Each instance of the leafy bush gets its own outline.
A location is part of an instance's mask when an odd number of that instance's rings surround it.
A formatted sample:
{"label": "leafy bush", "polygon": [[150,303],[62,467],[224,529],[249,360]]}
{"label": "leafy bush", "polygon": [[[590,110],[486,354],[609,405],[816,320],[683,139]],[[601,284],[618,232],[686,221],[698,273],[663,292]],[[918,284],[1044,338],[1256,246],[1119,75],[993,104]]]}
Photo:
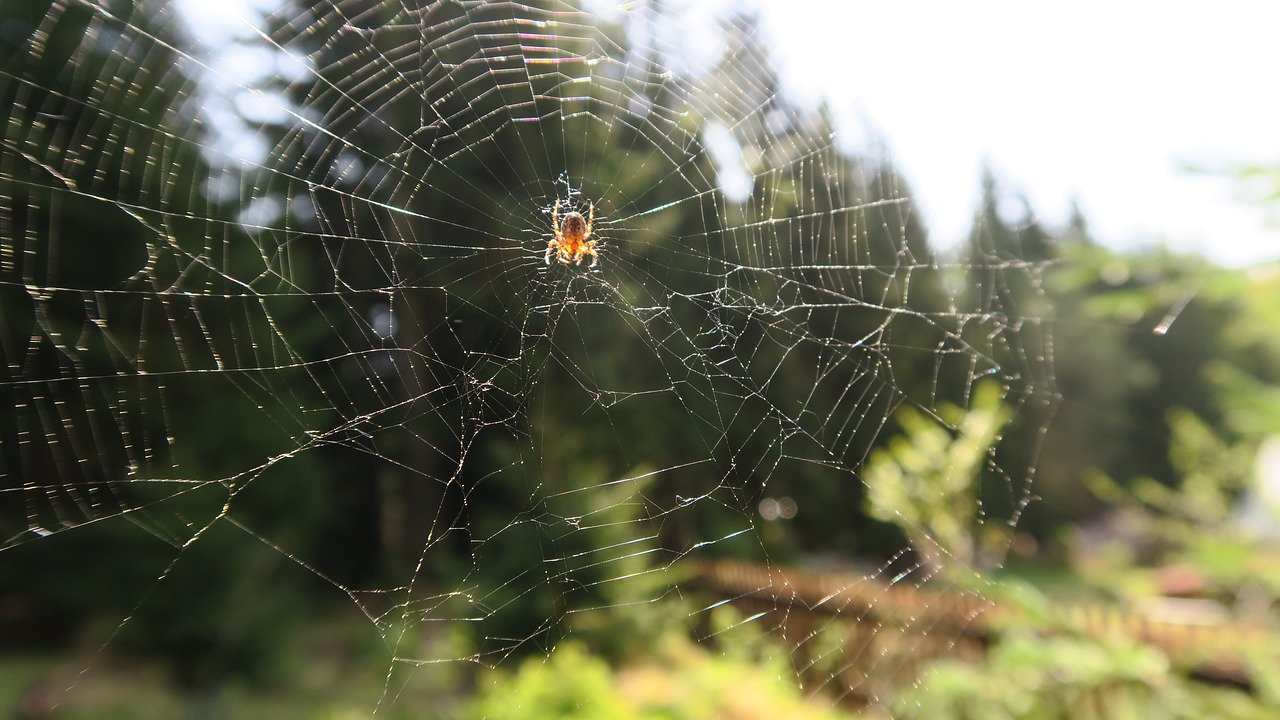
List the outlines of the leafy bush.
{"label": "leafy bush", "polygon": [[488,682],[484,682],[471,709],[471,718],[559,720],[589,719],[596,720],[761,720],[781,718],[832,720],[845,716],[830,708],[828,699],[809,701],[790,679],[795,675],[780,662],[762,662],[730,654],[715,656],[677,635],[668,635],[655,643],[655,656],[614,668],[578,643],[563,643],[545,659],[531,658],[513,672],[496,671]]}
{"label": "leafy bush", "polygon": [[1167,658],[1153,647],[1122,641],[1100,641],[1070,637],[1044,638],[1028,633],[1007,638],[995,647],[984,665],[977,666],[944,660],[929,667],[917,686],[899,696],[895,704],[895,717],[940,720],[1037,720],[1041,718],[1095,718],[1113,720],[1171,720],[1213,717],[1246,720],[1274,717],[1274,709],[1237,690],[1200,685],[1171,672]]}

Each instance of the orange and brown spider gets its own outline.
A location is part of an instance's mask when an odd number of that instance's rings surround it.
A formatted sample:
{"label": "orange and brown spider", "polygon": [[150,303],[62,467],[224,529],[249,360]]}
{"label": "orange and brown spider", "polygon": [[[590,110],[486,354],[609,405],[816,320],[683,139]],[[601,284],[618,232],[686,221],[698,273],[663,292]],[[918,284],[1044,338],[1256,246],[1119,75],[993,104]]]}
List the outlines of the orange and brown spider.
{"label": "orange and brown spider", "polygon": [[592,259],[588,267],[593,267],[597,264],[598,256],[595,249],[596,241],[590,239],[592,235],[594,219],[594,205],[590,206],[588,216],[585,220],[577,210],[567,213],[561,222],[559,215],[560,203],[557,199],[553,212],[553,238],[548,244],[545,255],[545,264],[550,265],[554,254],[561,263],[567,264],[571,262],[579,265],[588,254]]}

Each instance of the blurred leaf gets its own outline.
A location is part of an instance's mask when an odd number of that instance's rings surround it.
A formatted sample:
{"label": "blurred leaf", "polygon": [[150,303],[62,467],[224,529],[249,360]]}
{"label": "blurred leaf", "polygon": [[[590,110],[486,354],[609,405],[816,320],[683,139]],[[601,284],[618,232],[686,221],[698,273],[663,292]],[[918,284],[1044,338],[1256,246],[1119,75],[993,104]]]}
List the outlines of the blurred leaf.
{"label": "blurred leaf", "polygon": [[972,566],[975,559],[975,533],[979,504],[975,497],[978,478],[990,456],[990,450],[1011,418],[1011,411],[1001,403],[1000,391],[996,383],[983,383],[976,387],[969,410],[949,405],[940,406],[939,415],[946,426],[910,407],[899,410],[898,418],[904,433],[872,453],[864,473],[869,510],[874,517],[901,525],[913,541],[913,546],[940,566],[945,566],[938,552],[954,558],[966,566]]}

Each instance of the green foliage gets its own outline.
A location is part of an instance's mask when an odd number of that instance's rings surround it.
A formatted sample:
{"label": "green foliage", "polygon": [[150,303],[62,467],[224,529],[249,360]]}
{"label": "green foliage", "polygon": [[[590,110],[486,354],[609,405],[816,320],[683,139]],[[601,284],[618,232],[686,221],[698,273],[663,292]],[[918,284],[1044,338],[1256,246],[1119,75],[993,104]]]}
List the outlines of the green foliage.
{"label": "green foliage", "polygon": [[1177,480],[1172,486],[1145,476],[1131,480],[1126,488],[1100,472],[1092,472],[1086,476],[1086,486],[1110,506],[1136,502],[1165,518],[1164,527],[1171,540],[1187,541],[1206,532],[1221,533],[1230,519],[1240,493],[1246,485],[1256,449],[1250,444],[1240,443],[1230,445],[1199,417],[1182,408],[1171,408],[1167,423],[1171,429],[1170,464],[1177,472]]}
{"label": "green foliage", "polygon": [[652,655],[616,669],[578,643],[563,643],[545,659],[529,658],[515,671],[497,671],[483,683],[468,716],[477,720],[499,718],[510,720],[761,720],[769,718],[805,718],[815,720],[836,720],[844,715],[828,708],[826,700],[807,700],[788,678],[791,669],[728,656],[712,656],[677,635],[667,635],[651,643]]}
{"label": "green foliage", "polygon": [[514,674],[496,674],[487,686],[482,686],[472,713],[477,718],[545,718],[549,720],[568,720],[574,718],[599,718],[603,720],[627,720],[638,716],[626,703],[620,691],[615,686],[611,670],[603,659],[588,654],[582,646],[568,642],[555,650],[547,660],[527,659]]}
{"label": "green foliage", "polygon": [[[1217,267],[1203,258],[1154,247],[1119,253],[1093,242],[1081,217],[1060,234],[1045,229],[1026,206],[1014,218],[995,180],[988,175],[981,209],[966,258],[969,270],[961,295],[974,309],[1020,315],[1033,324],[1043,324],[1052,349],[1054,376],[1038,383],[1043,388],[1056,387],[1063,401],[1046,413],[1033,412],[1012,422],[998,459],[1005,467],[1023,467],[1011,455],[1026,455],[1035,475],[1034,494],[1044,501],[1030,504],[1023,527],[1048,540],[1056,528],[1096,514],[1098,498],[1080,491],[1080,478],[1095,468],[1127,485],[1130,478],[1148,477],[1168,486],[1181,471],[1174,466],[1170,449],[1180,442],[1170,422],[1172,408],[1183,408],[1214,428],[1230,447],[1280,430],[1280,349],[1271,330],[1280,316],[1275,265],[1237,271]],[[1039,283],[1009,283],[989,272],[993,261],[1015,257],[1044,260]],[[1001,362],[1017,364],[1019,357],[1000,355]]]}
{"label": "green foliage", "polygon": [[1098,720],[1188,720],[1211,717],[1250,720],[1271,717],[1272,710],[1239,691],[1198,685],[1171,672],[1167,658],[1152,647],[1120,641],[1100,641],[1069,637],[1042,637],[1022,632],[998,642],[984,665],[971,665],[950,661],[936,662],[926,670],[919,684],[898,697],[894,703],[895,717],[935,720],[1039,720],[1043,718],[1094,718]]}
{"label": "green foliage", "polygon": [[[21,719],[52,718],[63,720],[196,720],[208,718],[235,718],[239,720],[368,720],[388,682],[380,640],[367,624],[349,614],[334,614],[324,618],[311,617],[289,624],[286,633],[273,635],[273,654],[279,662],[266,679],[227,678],[215,686],[174,683],[174,667],[165,659],[147,655],[122,654],[116,646],[102,651],[97,645],[83,647],[81,652],[59,654],[11,652],[0,653],[0,717]],[[427,718],[457,718],[455,710],[462,705],[467,665],[432,666],[412,689],[401,687],[395,707],[380,707],[375,717],[391,720],[423,720]]]}
{"label": "green foliage", "polygon": [[868,508],[876,518],[900,524],[913,541],[913,547],[940,565],[946,565],[938,551],[966,566],[973,566],[977,549],[994,551],[995,547],[979,547],[984,540],[975,540],[980,504],[975,496],[979,477],[989,460],[992,446],[1011,417],[1011,413],[1001,402],[1001,390],[993,383],[981,383],[975,389],[970,410],[943,404],[938,411],[938,417],[945,425],[913,408],[907,407],[899,411],[897,418],[904,432],[873,452],[864,472],[868,493]]}
{"label": "green foliage", "polygon": [[1238,499],[1248,480],[1255,451],[1249,443],[1228,444],[1200,419],[1185,411],[1175,411],[1169,416],[1175,439],[1172,462],[1181,472],[1179,480],[1171,486],[1148,478],[1136,478],[1125,487],[1099,472],[1086,477],[1086,486],[1112,509],[1113,516],[1123,519],[1124,532],[1076,549],[1076,562],[1091,581],[1115,591],[1146,595],[1158,590],[1158,575],[1164,568],[1175,568],[1191,587],[1178,590],[1216,599],[1240,622],[1253,622],[1268,626],[1274,622],[1267,609],[1280,597],[1280,573],[1274,564],[1275,541],[1253,535],[1239,522]]}

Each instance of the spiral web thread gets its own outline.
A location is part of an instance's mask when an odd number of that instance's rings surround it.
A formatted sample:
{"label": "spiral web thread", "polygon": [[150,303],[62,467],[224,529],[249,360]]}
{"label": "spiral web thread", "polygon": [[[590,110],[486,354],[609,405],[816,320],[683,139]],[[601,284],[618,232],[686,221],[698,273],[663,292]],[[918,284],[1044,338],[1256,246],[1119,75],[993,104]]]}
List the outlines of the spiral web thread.
{"label": "spiral web thread", "polygon": [[[0,552],[111,522],[165,546],[140,612],[200,548],[237,537],[351,599],[388,644],[390,697],[424,665],[453,660],[495,663],[513,652],[547,648],[600,613],[675,603],[701,623],[721,603],[698,592],[698,563],[719,556],[771,557],[780,534],[813,555],[850,548],[864,493],[862,467],[903,406],[952,431],[943,405],[967,406],[980,383],[994,383],[1004,403],[1033,417],[1020,440],[1034,447],[1053,401],[1048,338],[1014,306],[1014,289],[1035,285],[1035,268],[1012,256],[946,261],[930,249],[894,169],[870,150],[849,148],[824,112],[792,103],[770,66],[758,16],[739,12],[696,23],[685,10],[632,4],[623,9],[495,2],[381,3],[328,0],[244,9],[215,42],[195,0],[176,6],[58,0],[43,13],[12,23],[0,87],[8,112],[0,139],[4,396],[15,412],[3,425]],[[815,651],[824,627],[876,618],[875,600],[818,615],[800,631],[791,606],[774,597],[774,612],[747,616],[737,628],[760,634],[783,627],[805,682],[875,698],[863,668],[886,650],[849,639]],[[987,451],[976,520],[1008,536],[1029,494],[1035,453],[1020,471],[1003,469],[1000,438]],[[844,587],[918,588],[960,561],[911,541]],[[562,213],[594,209],[599,265],[544,263],[556,203]],[[338,521],[323,544],[300,543],[297,528],[317,493],[353,499],[352,513],[382,514],[375,543]],[[963,630],[923,612],[905,623],[928,642],[952,647]],[[383,548],[380,573],[350,567],[335,548],[363,541]],[[845,526],[806,526],[806,506],[847,507]],[[455,626],[480,639],[462,651],[440,640]]]}

